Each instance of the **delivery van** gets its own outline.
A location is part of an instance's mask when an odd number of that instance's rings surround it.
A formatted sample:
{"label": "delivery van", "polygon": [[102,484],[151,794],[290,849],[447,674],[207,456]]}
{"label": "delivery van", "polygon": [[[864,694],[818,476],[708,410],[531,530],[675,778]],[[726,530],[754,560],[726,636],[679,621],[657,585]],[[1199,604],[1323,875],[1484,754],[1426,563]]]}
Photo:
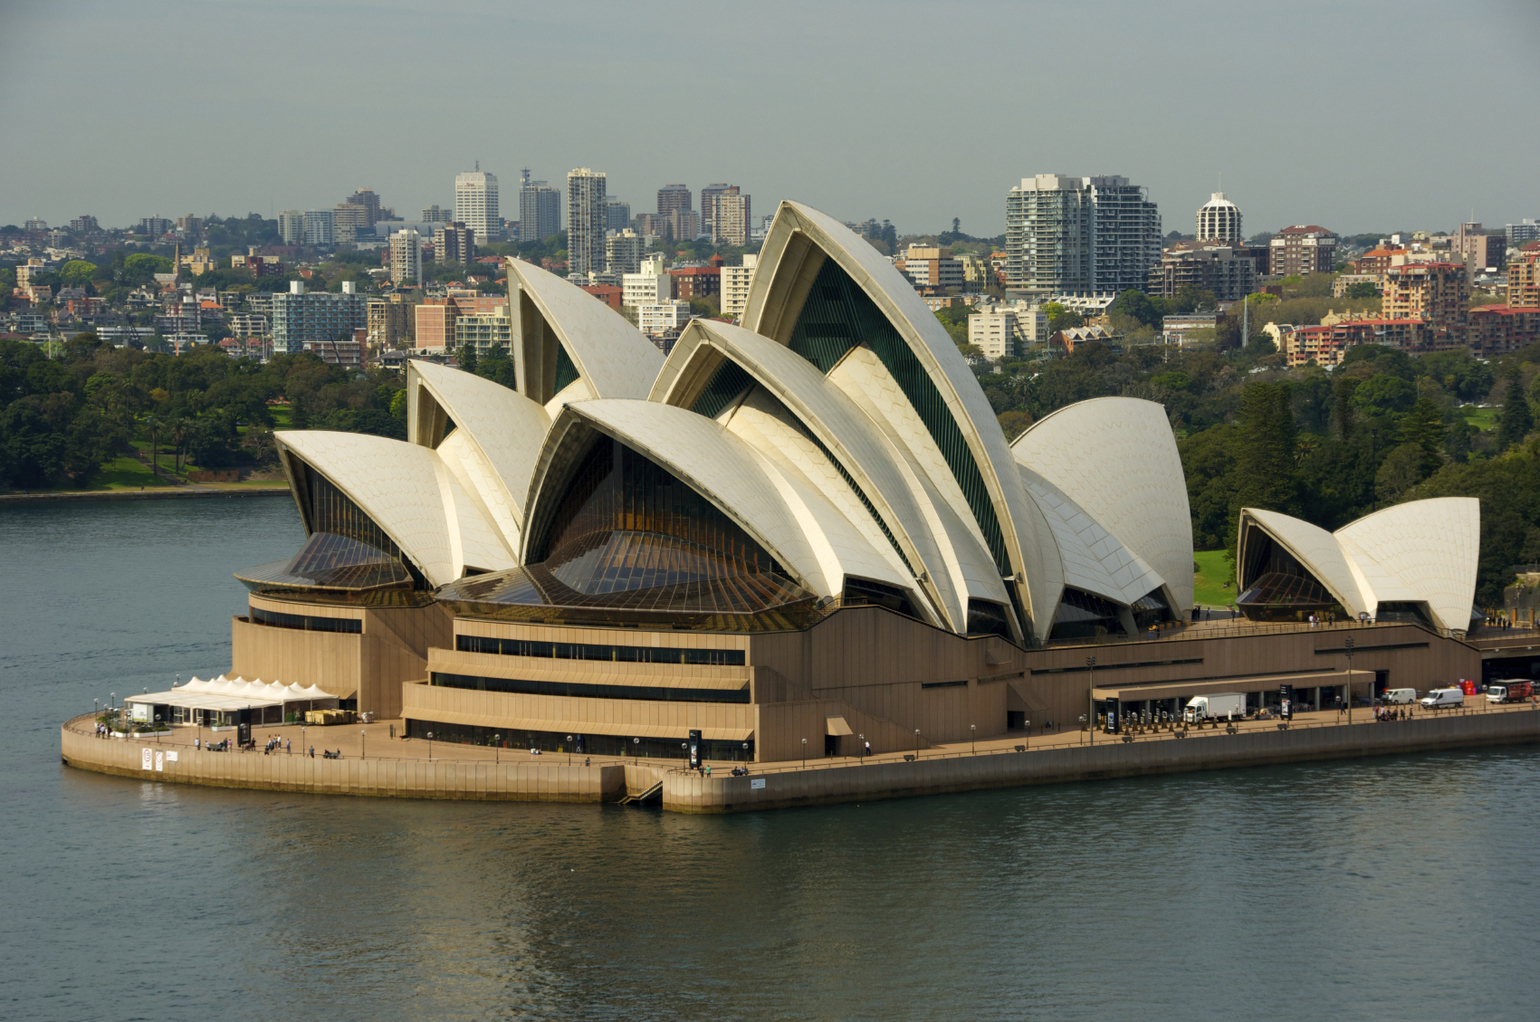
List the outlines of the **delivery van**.
{"label": "delivery van", "polygon": [[1198,696],[1191,699],[1184,709],[1184,721],[1192,725],[1207,719],[1225,718],[1229,719],[1244,718],[1246,714],[1246,697],[1244,693],[1225,693],[1213,695]]}
{"label": "delivery van", "polygon": [[1455,708],[1463,706],[1464,694],[1460,688],[1432,689],[1425,697],[1420,700],[1420,705],[1425,709]]}
{"label": "delivery van", "polygon": [[1381,698],[1381,702],[1387,705],[1408,705],[1417,701],[1416,690],[1411,688],[1386,689]]}
{"label": "delivery van", "polygon": [[1533,694],[1533,683],[1528,680],[1505,679],[1491,683],[1487,690],[1487,699],[1489,703],[1498,703],[1519,702],[1529,700]]}

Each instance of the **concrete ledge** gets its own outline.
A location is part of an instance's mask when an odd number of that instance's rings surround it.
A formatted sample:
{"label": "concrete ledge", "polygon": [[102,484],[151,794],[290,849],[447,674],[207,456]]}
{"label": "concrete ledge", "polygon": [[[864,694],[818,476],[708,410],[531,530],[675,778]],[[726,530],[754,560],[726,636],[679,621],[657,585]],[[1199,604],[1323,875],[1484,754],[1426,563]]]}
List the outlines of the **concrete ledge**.
{"label": "concrete ledge", "polygon": [[[626,767],[614,765],[571,766],[555,763],[488,763],[451,760],[376,759],[327,759],[255,753],[194,751],[185,746],[157,745],[154,739],[98,739],[91,733],[92,717],[82,717],[61,727],[61,756],[66,766],[135,779],[231,788],[379,797],[599,803],[618,800],[626,794]],[[144,769],[144,750],[150,752],[150,769]]]}
{"label": "concrete ledge", "polygon": [[684,813],[729,812],[913,796],[991,788],[1058,783],[1522,743],[1540,741],[1540,710],[1439,717],[1427,716],[1397,723],[1372,723],[1282,731],[1252,731],[1234,735],[1207,733],[1183,740],[1175,738],[945,758],[906,763],[887,760],[872,764],[760,773],[748,777],[712,776],[675,772],[663,776],[663,808]]}

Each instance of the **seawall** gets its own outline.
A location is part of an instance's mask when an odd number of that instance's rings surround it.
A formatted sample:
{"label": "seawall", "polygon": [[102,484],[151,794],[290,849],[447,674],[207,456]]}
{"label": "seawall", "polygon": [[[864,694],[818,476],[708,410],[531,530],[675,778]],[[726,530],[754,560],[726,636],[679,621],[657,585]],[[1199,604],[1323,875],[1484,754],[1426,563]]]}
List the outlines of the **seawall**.
{"label": "seawall", "polygon": [[290,491],[287,485],[224,488],[172,487],[142,490],[69,491],[65,492],[14,493],[0,494],[0,503],[55,501],[152,500],[288,495]]}
{"label": "seawall", "polygon": [[743,811],[913,796],[991,788],[1060,783],[1522,743],[1540,741],[1540,710],[1422,717],[1395,723],[1369,723],[1280,731],[1194,732],[1186,740],[1168,736],[1125,743],[1098,735],[1098,745],[921,759],[913,762],[887,760],[869,764],[767,772],[741,777],[674,772],[663,775],[663,808],[679,812],[698,813]]}

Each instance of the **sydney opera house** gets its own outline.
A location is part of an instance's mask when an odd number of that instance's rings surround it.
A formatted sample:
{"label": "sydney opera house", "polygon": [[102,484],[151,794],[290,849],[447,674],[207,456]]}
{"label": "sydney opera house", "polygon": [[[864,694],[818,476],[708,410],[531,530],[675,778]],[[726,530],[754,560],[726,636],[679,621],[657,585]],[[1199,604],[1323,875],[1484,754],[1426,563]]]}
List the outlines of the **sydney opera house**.
{"label": "sydney opera house", "polygon": [[[1187,493],[1175,442],[1160,405],[1121,397],[1086,401],[1050,414],[1009,444],[962,355],[913,287],[870,245],[821,212],[785,202],[765,240],[740,325],[695,319],[666,357],[627,320],[568,282],[525,262],[508,262],[517,390],[426,361],[408,366],[409,440],[309,431],[279,433],[280,453],[308,538],[292,558],[237,573],[250,591],[248,612],[235,618],[232,673],[319,688],[436,739],[612,754],[674,755],[693,730],[713,760],[768,760],[908,748],[1045,726],[1076,727],[1092,699],[1161,708],[1203,691],[1251,691],[1260,702],[1285,683],[1317,699],[1383,681],[1421,687],[1481,668],[1466,642],[1479,529],[1474,501],[1382,512],[1333,535],[1276,514],[1248,511],[1242,525],[1241,605],[1256,626],[1193,625],[1193,562]],[[1337,641],[1300,623],[1326,611],[1379,618],[1348,675]]]}

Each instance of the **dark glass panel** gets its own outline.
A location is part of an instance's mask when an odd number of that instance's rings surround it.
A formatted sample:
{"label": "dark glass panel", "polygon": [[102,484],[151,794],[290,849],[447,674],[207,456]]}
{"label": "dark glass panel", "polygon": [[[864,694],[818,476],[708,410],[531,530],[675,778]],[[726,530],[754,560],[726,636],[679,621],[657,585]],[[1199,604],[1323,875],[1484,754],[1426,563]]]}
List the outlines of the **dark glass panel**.
{"label": "dark glass panel", "polygon": [[1424,603],[1410,601],[1381,601],[1377,606],[1374,619],[1379,622],[1393,622],[1418,624],[1433,630],[1434,626]]}
{"label": "dark glass panel", "polygon": [[729,359],[725,359],[695,401],[691,410],[708,418],[714,418],[753,384],[753,378],[736,363]]}
{"label": "dark glass panel", "polygon": [[556,357],[555,378],[553,394],[558,393],[579,378],[579,372],[563,345],[557,341],[556,346]]}
{"label": "dark glass panel", "polygon": [[676,647],[635,646],[554,642],[542,640],[514,639],[468,635],[456,636],[456,649],[465,652],[544,658],[641,663],[661,663],[716,666],[742,666],[746,663],[744,650]]}
{"label": "dark glass panel", "polygon": [[1312,614],[1333,614],[1343,617],[1347,616],[1325,586],[1290,553],[1259,528],[1250,525],[1244,573],[1246,588],[1236,599],[1236,606],[1248,619],[1266,621],[1304,621]]}
{"label": "dark glass panel", "polygon": [[740,689],[714,689],[668,686],[636,686],[557,681],[540,681],[451,674],[434,672],[429,678],[432,686],[518,694],[530,694],[575,697],[681,702],[750,703],[750,689],[746,686]]}
{"label": "dark glass panel", "polygon": [[976,599],[969,599],[967,610],[967,634],[972,635],[997,634],[1006,638],[1011,638],[1006,612],[1003,606],[995,602]]}
{"label": "dark glass panel", "polygon": [[1093,637],[1109,634],[1122,634],[1124,630],[1117,605],[1101,597],[1067,586],[1063,591],[1050,636],[1052,640]]}
{"label": "dark glass panel", "polygon": [[882,606],[911,617],[919,617],[911,604],[906,592],[890,585],[869,580],[845,576],[842,603],[845,607],[866,604]]}
{"label": "dark glass panel", "polygon": [[1136,625],[1141,631],[1158,624],[1172,620],[1173,614],[1160,590],[1155,589],[1134,603],[1132,609]]}
{"label": "dark glass panel", "polygon": [[[431,732],[434,741],[522,750],[538,749],[545,753],[565,752],[568,733],[458,724],[427,720],[406,719],[405,734],[410,738],[423,739]],[[575,734],[573,744],[573,755],[623,756],[662,759],[687,758],[682,745],[689,737],[686,731],[675,738],[641,737],[605,734]],[[754,754],[754,740],[744,742],[725,740],[705,740],[700,744],[703,758],[713,761],[752,762]]]}
{"label": "dark glass panel", "polygon": [[319,617],[281,613],[252,606],[249,609],[250,620],[254,623],[275,627],[312,631],[336,632],[358,634],[362,632],[362,621],[358,619]]}

